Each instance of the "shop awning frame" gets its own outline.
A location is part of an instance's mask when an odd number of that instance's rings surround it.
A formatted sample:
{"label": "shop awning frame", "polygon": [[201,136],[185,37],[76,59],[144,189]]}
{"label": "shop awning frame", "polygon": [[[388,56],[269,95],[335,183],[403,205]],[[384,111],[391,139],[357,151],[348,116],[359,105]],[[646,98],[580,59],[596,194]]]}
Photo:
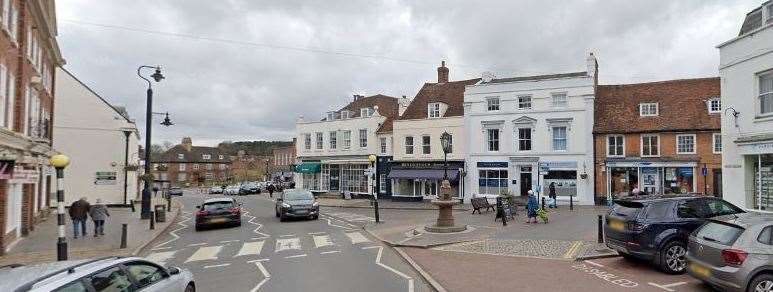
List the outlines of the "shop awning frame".
{"label": "shop awning frame", "polygon": [[295,167],[294,172],[299,173],[320,173],[321,171],[321,163],[317,162],[307,162],[299,164]]}

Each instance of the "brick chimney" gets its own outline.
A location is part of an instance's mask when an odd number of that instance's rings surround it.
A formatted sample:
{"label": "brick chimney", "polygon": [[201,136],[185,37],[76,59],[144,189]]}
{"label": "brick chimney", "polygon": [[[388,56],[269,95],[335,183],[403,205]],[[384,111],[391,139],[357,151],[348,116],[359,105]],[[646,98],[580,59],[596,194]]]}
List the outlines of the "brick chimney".
{"label": "brick chimney", "polygon": [[445,65],[445,61],[441,61],[441,66],[437,68],[438,76],[438,83],[445,83],[449,82],[449,70]]}
{"label": "brick chimney", "polygon": [[191,151],[192,147],[192,139],[189,137],[184,137],[182,140],[181,144],[186,151]]}

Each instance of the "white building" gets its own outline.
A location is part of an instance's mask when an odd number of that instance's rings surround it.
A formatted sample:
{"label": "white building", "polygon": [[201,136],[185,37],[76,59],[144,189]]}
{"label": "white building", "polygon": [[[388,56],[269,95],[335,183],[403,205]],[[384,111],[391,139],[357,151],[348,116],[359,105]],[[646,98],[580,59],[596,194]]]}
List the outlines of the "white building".
{"label": "white building", "polygon": [[720,53],[721,103],[723,112],[722,121],[722,158],[723,182],[736,182],[723,184],[723,195],[725,199],[739,206],[750,209],[773,210],[773,1],[768,1],[760,7],[748,13],[738,36],[718,46]]}
{"label": "white building", "polygon": [[70,157],[71,163],[65,170],[65,203],[69,204],[81,197],[86,197],[93,204],[98,197],[106,204],[117,205],[126,205],[138,195],[137,173],[139,156],[137,144],[139,134],[134,122],[128,118],[125,111],[113,106],[66,70],[58,68],[56,88],[57,96],[55,100],[54,145],[55,150]]}
{"label": "white building", "polygon": [[467,183],[469,190],[465,197],[466,201],[473,195],[493,196],[509,192],[517,197],[526,195],[529,189],[546,196],[550,182],[554,183],[559,201],[568,201],[571,195],[577,203],[589,205],[594,204],[593,153],[594,87],[596,83],[597,63],[592,53],[587,59],[587,72],[504,78],[494,78],[490,73],[484,73],[483,80],[475,85],[467,86],[464,96],[464,105],[467,148]]}
{"label": "white building", "polygon": [[[387,134],[379,134],[379,131],[390,132],[392,120],[398,115],[398,99],[383,95],[364,97],[356,94],[353,101],[340,110],[328,112],[322,120],[304,120],[302,116],[298,121],[296,127],[297,140],[296,147],[297,163],[295,180],[296,186],[319,193],[366,195],[372,194],[373,183],[365,171],[370,168],[368,157],[372,155],[378,155],[380,160],[392,152],[389,144],[386,152],[382,151],[382,138],[389,138]],[[377,176],[383,172],[380,167]],[[379,182],[375,182],[377,188]]]}

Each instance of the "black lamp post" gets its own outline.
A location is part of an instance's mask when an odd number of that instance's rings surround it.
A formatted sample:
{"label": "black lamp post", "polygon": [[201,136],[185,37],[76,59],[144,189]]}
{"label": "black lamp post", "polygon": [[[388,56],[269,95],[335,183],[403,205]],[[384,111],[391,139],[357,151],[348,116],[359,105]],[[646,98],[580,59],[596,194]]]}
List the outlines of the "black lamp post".
{"label": "black lamp post", "polygon": [[145,174],[144,185],[142,193],[141,210],[141,219],[150,219],[150,215],[151,185],[151,181],[150,176],[152,176],[151,169],[151,141],[152,117],[153,113],[152,108],[152,101],[153,95],[152,86],[152,82],[141,74],[142,69],[155,69],[155,71],[150,77],[157,82],[159,82],[165,78],[161,73],[161,69],[160,66],[144,66],[144,65],[137,68],[137,75],[148,83],[146,107],[146,124],[145,155],[145,161],[144,170]]}
{"label": "black lamp post", "polygon": [[451,142],[452,144],[452,137],[449,133],[445,132],[441,135],[440,139],[444,154],[444,180],[448,180],[447,169],[448,171],[447,154],[452,151],[451,146],[452,148]]}

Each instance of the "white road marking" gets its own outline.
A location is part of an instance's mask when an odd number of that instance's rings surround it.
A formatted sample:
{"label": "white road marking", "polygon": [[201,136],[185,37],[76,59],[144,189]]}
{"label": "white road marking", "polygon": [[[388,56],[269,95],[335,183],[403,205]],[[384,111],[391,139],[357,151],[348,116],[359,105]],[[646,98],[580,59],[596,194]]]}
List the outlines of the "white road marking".
{"label": "white road marking", "polygon": [[575,270],[594,276],[602,280],[612,284],[617,285],[624,288],[633,288],[638,286],[638,283],[628,279],[622,278],[614,274],[608,272],[604,270],[600,267],[594,267],[590,266],[585,262],[581,262],[570,266]]}
{"label": "white road marking", "polygon": [[308,255],[306,254],[298,254],[300,255],[286,256],[285,259],[295,258],[304,257],[305,257]]}
{"label": "white road marking", "polygon": [[591,264],[591,265],[599,267],[604,267],[604,265],[588,260],[586,260],[585,263]]}
{"label": "white road marking", "polygon": [[350,233],[345,233],[350,239],[353,245],[354,244],[355,244],[367,242],[372,242],[364,236],[359,232],[348,232]]}
{"label": "white road marking", "polygon": [[408,290],[409,292],[413,292],[414,290],[414,279],[411,277],[403,273],[396,269],[385,264],[381,263],[381,259],[383,250],[383,246],[377,246],[368,248],[378,248],[378,252],[376,258],[375,263],[380,266],[394,273],[407,280],[408,282]]}
{"label": "white road marking", "polygon": [[152,251],[156,251],[161,250],[171,249],[171,245],[170,247],[160,247],[151,249]]}
{"label": "white road marking", "polygon": [[310,232],[306,234],[310,235],[318,235],[327,234],[327,232]]}
{"label": "white road marking", "polygon": [[670,288],[672,287],[687,284],[687,282],[679,282],[663,285],[655,284],[657,283],[648,282],[649,285],[660,288],[666,291],[673,292],[676,290],[672,289]]}
{"label": "white road marking", "polygon": [[242,240],[224,240],[226,241],[221,241],[218,243],[223,243],[238,242]]}
{"label": "white road marking", "polygon": [[[160,243],[154,246],[154,248],[159,248],[165,245],[175,241],[179,239],[181,237],[175,233],[179,231],[186,228],[187,226],[184,222],[191,220],[191,217],[188,217],[177,223],[177,225],[181,226],[175,229],[168,233],[173,237],[170,240]],[[190,214],[189,212],[183,211],[182,210],[183,214],[187,213]]]}
{"label": "white road marking", "polygon": [[299,238],[289,238],[285,239],[277,239],[276,242],[275,252],[278,252],[286,250],[300,250],[301,248],[300,242]]}
{"label": "white road marking", "polygon": [[271,261],[268,259],[255,259],[257,260],[252,260],[246,262],[248,263],[253,263],[258,262]]}
{"label": "white road marking", "polygon": [[244,243],[239,251],[234,257],[242,256],[247,255],[258,255],[261,253],[264,243],[264,241],[258,241],[256,242],[246,242]]}
{"label": "white road marking", "polygon": [[217,267],[222,267],[232,265],[229,263],[224,263],[226,264],[211,265],[203,266],[204,269],[212,268]]}
{"label": "white road marking", "polygon": [[188,247],[199,246],[207,245],[207,243],[197,243],[193,244],[189,244]]}
{"label": "white road marking", "polygon": [[375,218],[362,215],[353,213],[349,213],[341,212],[339,213],[331,213],[328,215],[341,218],[347,221],[358,222],[364,221],[371,222],[375,222]]}
{"label": "white road marking", "polygon": [[362,247],[363,251],[364,250],[370,249],[381,248],[381,246],[369,246],[367,247]]}
{"label": "white road marking", "polygon": [[265,239],[270,237],[270,235],[263,233],[259,231],[262,227],[263,225],[254,220],[258,217],[256,217],[251,215],[249,211],[245,211],[243,214],[248,217],[252,217],[248,220],[248,224],[249,223],[257,226],[256,227],[253,231],[253,233],[254,233],[260,236],[261,237],[253,238],[254,239]]}
{"label": "white road marking", "polygon": [[[328,225],[330,226],[346,229],[356,228],[357,227],[353,225],[336,219],[329,216],[322,215],[325,220],[326,220]],[[352,227],[341,226],[343,225],[337,225],[332,223],[331,218],[344,224],[351,226]]]}
{"label": "white road marking", "polygon": [[165,266],[168,260],[172,258],[177,251],[166,251],[168,252],[164,252],[152,253],[145,257],[145,258],[149,260],[157,263],[163,266]]}
{"label": "white road marking", "polygon": [[319,248],[334,245],[329,235],[314,235],[313,238],[316,248]]}
{"label": "white road marking", "polygon": [[270,280],[270,275],[266,269],[261,262],[255,262],[256,265],[262,274],[264,278],[252,289],[251,288],[251,292],[255,292],[259,290],[262,285],[263,285]]}
{"label": "white road marking", "polygon": [[293,237],[297,235],[294,234],[287,234],[283,235],[280,235],[280,237]]}
{"label": "white road marking", "polygon": [[185,261],[187,264],[187,262],[207,260],[213,260],[217,259],[217,255],[221,250],[223,246],[211,246],[209,247],[202,247],[197,250],[194,254]]}
{"label": "white road marking", "polygon": [[320,254],[329,254],[336,253],[340,253],[340,251],[336,251],[338,250],[334,251],[330,251],[320,252]]}

